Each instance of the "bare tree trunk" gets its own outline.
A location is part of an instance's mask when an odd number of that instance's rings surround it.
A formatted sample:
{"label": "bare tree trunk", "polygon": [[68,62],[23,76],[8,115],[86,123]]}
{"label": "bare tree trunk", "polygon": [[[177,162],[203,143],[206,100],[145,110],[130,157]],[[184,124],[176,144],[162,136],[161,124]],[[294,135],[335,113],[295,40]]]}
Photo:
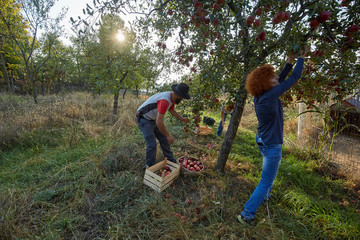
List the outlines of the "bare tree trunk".
{"label": "bare tree trunk", "polygon": [[232,147],[234,141],[237,133],[238,127],[241,121],[241,119],[246,102],[247,98],[247,94],[246,90],[242,87],[239,94],[239,98],[236,103],[234,111],[232,115],[226,135],[224,141],[222,145],[215,169],[219,172],[222,173],[224,172],[226,163]]}
{"label": "bare tree trunk", "polygon": [[61,79],[59,76],[57,79],[58,88],[57,86],[57,93],[56,91],[57,94],[61,92],[62,88],[61,83]]}
{"label": "bare tree trunk", "polygon": [[33,89],[33,93],[34,103],[36,104],[38,103],[37,94],[36,85],[36,81],[33,75],[31,73],[29,74],[28,75],[32,84]]}
{"label": "bare tree trunk", "polygon": [[118,105],[118,101],[120,93],[120,89],[118,88],[117,88],[114,93],[113,109],[113,115],[116,116],[117,114]]}
{"label": "bare tree trunk", "polygon": [[1,68],[3,75],[4,78],[6,83],[7,83],[8,92],[10,92],[14,93],[13,90],[15,89],[11,86],[11,82],[9,76],[7,72],[6,66],[5,59],[2,53],[0,51],[0,60]]}
{"label": "bare tree trunk", "polygon": [[123,96],[122,95],[123,99],[125,99],[125,94],[126,96],[127,89],[124,89]]}
{"label": "bare tree trunk", "polygon": [[302,114],[305,110],[305,104],[303,103],[299,103],[299,109],[298,126],[298,137],[301,137],[302,135],[303,129],[305,125],[305,118],[304,114]]}

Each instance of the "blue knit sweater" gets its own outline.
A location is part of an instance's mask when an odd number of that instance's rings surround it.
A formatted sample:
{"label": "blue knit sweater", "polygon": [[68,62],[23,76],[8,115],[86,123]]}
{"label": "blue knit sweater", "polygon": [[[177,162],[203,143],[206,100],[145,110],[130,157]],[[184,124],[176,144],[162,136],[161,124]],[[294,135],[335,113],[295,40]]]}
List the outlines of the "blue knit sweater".
{"label": "blue knit sweater", "polygon": [[286,76],[288,75],[292,68],[292,64],[287,63],[282,71],[279,75],[279,79],[278,80],[280,84],[274,87],[259,97],[254,97],[255,110],[257,117],[259,125],[258,126],[258,134],[261,138],[265,145],[282,144],[283,142],[283,108],[279,97],[294,85],[298,81],[301,76],[304,64],[304,58],[299,58],[293,71],[289,78],[285,80]]}

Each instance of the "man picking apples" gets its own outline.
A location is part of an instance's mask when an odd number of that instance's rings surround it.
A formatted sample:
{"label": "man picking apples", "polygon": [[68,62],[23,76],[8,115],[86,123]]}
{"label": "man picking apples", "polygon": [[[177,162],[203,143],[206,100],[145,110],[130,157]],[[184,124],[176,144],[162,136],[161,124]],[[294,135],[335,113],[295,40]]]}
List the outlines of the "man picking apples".
{"label": "man picking apples", "polygon": [[145,168],[155,164],[157,143],[156,145],[156,138],[158,139],[164,155],[170,161],[176,162],[170,147],[170,144],[174,144],[174,138],[167,130],[163,121],[166,112],[168,111],[176,118],[185,123],[189,123],[190,120],[179,115],[175,110],[175,104],[179,104],[182,99],[190,99],[189,90],[189,86],[183,83],[172,85],[172,91],[158,93],[152,96],[143,103],[138,109],[136,115],[137,122],[139,127],[142,132],[146,142],[146,161]]}

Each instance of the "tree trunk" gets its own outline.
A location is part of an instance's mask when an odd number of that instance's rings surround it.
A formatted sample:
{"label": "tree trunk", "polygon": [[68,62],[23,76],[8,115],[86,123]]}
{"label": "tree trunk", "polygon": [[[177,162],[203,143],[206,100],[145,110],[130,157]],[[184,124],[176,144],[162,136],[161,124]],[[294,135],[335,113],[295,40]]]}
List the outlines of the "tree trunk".
{"label": "tree trunk", "polygon": [[304,114],[302,114],[305,110],[305,104],[303,103],[299,103],[299,109],[298,126],[298,137],[301,137],[302,136],[302,132],[305,125],[304,122],[305,118]]}
{"label": "tree trunk", "polygon": [[139,87],[140,86],[136,85],[136,98],[140,97],[139,96]]}
{"label": "tree trunk", "polygon": [[6,66],[5,59],[2,53],[0,51],[0,60],[1,68],[3,75],[4,78],[6,83],[7,83],[8,92],[13,93],[14,88],[12,87],[11,86],[11,82],[7,72]]}
{"label": "tree trunk", "polygon": [[222,173],[224,172],[226,163],[232,147],[234,141],[237,133],[238,127],[241,121],[241,119],[246,102],[247,98],[247,93],[245,89],[243,88],[240,93],[240,97],[236,103],[226,134],[224,141],[222,145],[215,169],[219,172]]}
{"label": "tree trunk", "polygon": [[126,96],[127,89],[124,89],[123,96],[122,95],[123,99],[125,99],[125,94]]}
{"label": "tree trunk", "polygon": [[61,92],[62,88],[61,83],[61,79],[59,76],[57,79],[58,88],[57,86],[57,94]]}
{"label": "tree trunk", "polygon": [[116,89],[114,93],[114,97],[113,108],[113,115],[116,116],[117,114],[118,105],[118,101],[120,93],[120,89]]}
{"label": "tree trunk", "polygon": [[34,103],[36,104],[38,103],[37,94],[36,85],[36,81],[34,77],[30,72],[28,75],[32,84],[33,89],[33,93]]}

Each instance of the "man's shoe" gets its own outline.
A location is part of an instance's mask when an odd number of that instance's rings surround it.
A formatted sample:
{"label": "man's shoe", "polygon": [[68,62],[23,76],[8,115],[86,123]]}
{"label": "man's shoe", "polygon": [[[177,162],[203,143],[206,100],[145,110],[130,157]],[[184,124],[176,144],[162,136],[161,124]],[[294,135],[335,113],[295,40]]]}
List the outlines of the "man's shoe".
{"label": "man's shoe", "polygon": [[243,225],[255,226],[255,222],[254,219],[247,219],[244,217],[240,215],[239,214],[236,218],[237,221]]}

